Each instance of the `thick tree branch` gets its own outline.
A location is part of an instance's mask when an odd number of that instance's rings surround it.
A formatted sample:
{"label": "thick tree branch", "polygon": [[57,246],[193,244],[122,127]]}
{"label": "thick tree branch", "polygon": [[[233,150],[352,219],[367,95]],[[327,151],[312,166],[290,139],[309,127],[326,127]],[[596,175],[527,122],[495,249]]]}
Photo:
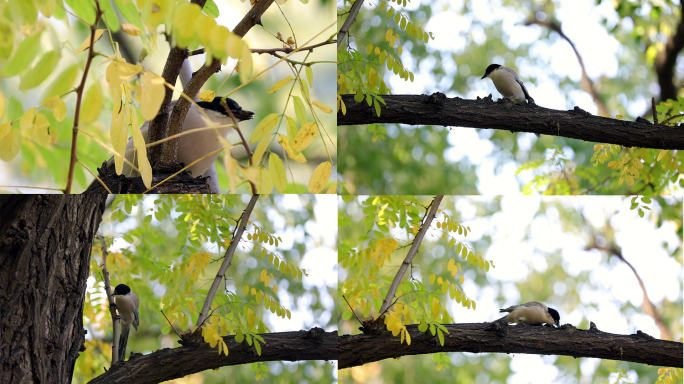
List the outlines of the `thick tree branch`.
{"label": "thick tree branch", "polygon": [[406,271],[417,253],[421,243],[435,216],[442,200],[444,196],[440,195],[434,198],[430,206],[429,211],[422,224],[420,229],[416,235],[410,248],[404,260],[392,282],[385,298],[379,311],[380,316],[391,306],[393,299]]}
{"label": "thick tree branch", "polygon": [[[167,87],[165,89],[165,96],[159,111],[155,118],[150,122],[149,129],[149,142],[156,142],[168,136],[166,133],[168,131],[167,124],[169,115],[168,106],[171,101],[174,91]],[[167,57],[162,75],[167,84],[175,85],[182,66],[183,62],[187,56],[187,50],[176,47],[172,47]],[[159,145],[148,148],[148,157],[153,168],[157,170],[162,149]],[[190,2],[198,5],[203,8],[207,0],[193,0]]]}
{"label": "thick tree branch", "polygon": [[228,336],[224,338],[229,350],[229,355],[218,354],[217,348],[212,348],[204,341],[172,349],[162,349],[147,355],[133,354],[127,362],[117,365],[107,372],[91,381],[90,383],[135,383],[140,384],[157,383],[182,377],[209,369],[215,369],[225,366],[242,365],[255,362],[274,361],[338,360],[338,340],[337,331],[327,332],[319,328],[314,328],[308,331],[285,332],[261,334],[265,342],[262,346],[261,356],[257,354],[253,346],[249,346],[245,340],[240,345],[236,342],[234,336]]}
{"label": "thick tree branch", "polygon": [[656,56],[655,64],[655,68],[660,88],[660,101],[664,101],[668,99],[677,99],[678,88],[675,84],[674,73],[674,68],[679,54],[684,48],[684,2],[680,2],[680,21],[674,35],[669,37],[665,49]]}
{"label": "thick tree branch", "polygon": [[224,255],[224,259],[214,280],[209,290],[203,306],[198,318],[197,323],[198,329],[204,323],[216,293],[225,276],[226,271],[231,262],[237,247],[241,239],[255,205],[259,197],[259,194],[253,194],[237,225],[237,229],[229,246]]}
{"label": "thick tree branch", "polygon": [[387,104],[381,107],[381,117],[377,116],[375,110],[366,103],[355,103],[353,95],[341,95],[347,111],[345,116],[338,110],[338,125],[359,125],[375,123],[390,123],[416,125],[435,125],[508,130],[512,132],[527,132],[559,136],[601,143],[610,143],[630,147],[666,149],[684,149],[684,129],[678,127],[652,124],[643,119],[635,122],[595,116],[577,107],[573,110],[565,111],[555,110],[533,105],[519,105],[506,102],[492,102],[491,95],[483,99],[472,100],[457,98],[449,98],[438,92],[431,95],[381,95]]}
{"label": "thick tree branch", "polygon": [[351,26],[355,20],[362,5],[364,0],[356,0],[352,6],[346,19],[337,35],[337,48],[339,49],[340,45],[341,45],[344,38],[348,33]]}
{"label": "thick tree branch", "polygon": [[632,335],[619,335],[593,330],[581,330],[569,325],[565,325],[559,329],[540,326],[508,326],[498,321],[497,323],[466,323],[445,325],[449,333],[444,335],[444,346],[440,345],[439,340],[428,332],[420,332],[417,325],[407,325],[411,338],[411,345],[401,344],[399,338],[386,331],[379,335],[363,334],[341,336],[339,344],[339,369],[354,367],[376,361],[410,355],[429,354],[440,352],[503,353],[517,353],[551,355],[565,355],[575,357],[590,357],[613,360],[617,360],[669,367],[683,367],[682,343],[655,339],[643,333]]}
{"label": "thick tree branch", "polygon": [[[210,76],[219,71],[221,66],[221,62],[214,59],[211,63],[207,63],[195,73],[189,83],[185,85],[184,93],[191,99],[193,99]],[[263,14],[275,0],[261,0],[256,3],[237,25],[233,31],[238,36],[243,37],[260,19]],[[180,98],[172,111],[168,126],[167,136],[171,136],[180,133],[183,122],[191,105],[190,101],[184,98]],[[176,155],[178,143],[178,138],[175,139],[165,142],[162,147],[161,162],[163,167],[167,167],[178,162]]]}
{"label": "thick tree branch", "polygon": [[582,76],[581,83],[583,90],[591,95],[594,102],[598,106],[600,116],[610,116],[608,109],[603,100],[596,90],[592,81],[588,76],[582,59],[577,49],[574,44],[569,38],[569,37],[562,32],[561,25],[555,21],[543,21],[536,18],[536,11],[533,19],[529,19],[525,24],[527,26],[535,24],[552,30],[559,34],[562,38],[568,42],[576,55],[582,72]]}

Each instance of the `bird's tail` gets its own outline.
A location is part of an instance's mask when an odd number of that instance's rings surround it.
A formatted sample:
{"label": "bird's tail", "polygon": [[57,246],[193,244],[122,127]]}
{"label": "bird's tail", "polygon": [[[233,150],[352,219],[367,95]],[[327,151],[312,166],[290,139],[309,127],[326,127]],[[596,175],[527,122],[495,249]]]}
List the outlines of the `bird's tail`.
{"label": "bird's tail", "polygon": [[129,335],[130,327],[127,329],[122,329],[121,332],[119,343],[119,361],[125,361],[126,350],[127,344],[127,340]]}

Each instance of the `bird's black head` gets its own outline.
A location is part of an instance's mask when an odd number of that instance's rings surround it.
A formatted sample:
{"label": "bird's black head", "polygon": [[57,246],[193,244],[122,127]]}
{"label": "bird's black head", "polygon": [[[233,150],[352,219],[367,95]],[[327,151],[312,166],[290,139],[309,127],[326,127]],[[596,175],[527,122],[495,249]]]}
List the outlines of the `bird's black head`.
{"label": "bird's black head", "polygon": [[[254,113],[250,111],[243,110],[237,102],[230,98],[226,98],[225,101],[226,105],[231,111],[235,117],[238,121],[252,119]],[[198,105],[204,109],[212,110],[227,116],[231,116],[221,103],[221,97],[215,97],[211,102],[203,101],[196,102]]]}
{"label": "bird's black head", "polygon": [[498,64],[492,64],[487,67],[487,68],[484,75],[480,78],[482,79],[486,78],[489,74],[498,68],[502,66]]}
{"label": "bird's black head", "polygon": [[131,292],[131,290],[127,285],[123,284],[120,284],[116,286],[113,294],[114,296],[118,295],[122,295],[123,296]]}
{"label": "bird's black head", "polygon": [[559,324],[560,318],[559,312],[552,308],[548,308],[548,312],[555,321],[556,326],[557,325],[561,325]]}

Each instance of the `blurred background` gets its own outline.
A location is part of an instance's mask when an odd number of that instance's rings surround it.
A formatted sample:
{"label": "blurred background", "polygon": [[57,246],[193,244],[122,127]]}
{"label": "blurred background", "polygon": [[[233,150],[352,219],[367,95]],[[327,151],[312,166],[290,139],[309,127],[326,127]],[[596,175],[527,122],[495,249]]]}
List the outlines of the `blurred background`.
{"label": "blurred background", "polygon": [[[572,109],[576,106],[592,114],[632,120],[640,116],[652,121],[651,98],[657,103],[671,99],[677,100],[669,114],[679,114],[684,64],[680,59],[684,36],[677,32],[682,24],[681,2],[670,0],[637,1],[583,0],[436,0],[393,4],[382,10],[373,3],[365,3],[351,29],[349,46],[365,56],[367,43],[378,46],[401,60],[401,65],[414,74],[414,81],[405,81],[381,65],[379,75],[386,83],[390,93],[420,95],[441,92],[448,96],[473,99],[491,94],[495,100],[501,97],[490,79],[480,79],[489,64],[496,63],[513,68],[524,82],[530,94],[541,107],[562,110]],[[595,143],[545,135],[538,139],[531,133],[513,133],[503,130],[432,126],[384,124],[380,126],[345,126],[340,131],[340,177],[350,194],[403,194],[504,195],[525,193],[574,194],[670,193],[681,188],[678,184],[683,156],[677,153],[675,170],[661,186],[649,186],[647,181],[618,185],[619,170],[592,164]],[[393,17],[386,17],[389,7],[432,35],[428,42],[418,41],[396,25]],[[628,154],[645,160],[643,173],[658,175],[660,167],[653,164],[656,154],[632,152]],[[388,28],[401,39],[402,52],[384,41]],[[376,141],[371,139],[383,127],[387,133]],[[674,54],[666,52],[666,46],[673,48]],[[663,68],[672,69],[668,78]]]}
{"label": "blurred background", "polygon": [[[653,200],[648,212],[638,200],[639,208],[631,209],[631,198],[607,196],[553,197],[517,196],[491,197],[467,196],[446,196],[439,207],[455,221],[470,228],[468,236],[453,235],[456,239],[472,248],[474,253],[495,265],[487,271],[477,268],[461,260],[435,223],[444,220],[444,213],[438,213],[423,241],[410,270],[411,276],[432,289],[455,323],[490,322],[501,318],[498,309],[530,301],[541,301],[560,312],[561,324],[571,324],[580,329],[588,329],[590,320],[602,331],[617,334],[633,334],[640,330],[656,338],[681,340],[682,334],[683,303],[682,236],[682,199],[662,197]],[[521,354],[504,354],[441,353],[388,359],[340,371],[340,381],[360,383],[419,383],[427,376],[432,383],[596,383],[607,382],[654,383],[658,377],[658,367],[610,360]],[[400,242],[390,262],[376,274],[380,279],[361,284],[369,291],[368,284],[379,284],[379,301],[369,292],[361,296],[378,305],[358,316],[375,316],[390,283],[407,252],[413,238],[391,218],[390,208],[373,207],[374,197],[358,196],[338,200],[339,216],[340,261],[352,250],[362,249],[380,236],[378,223],[384,222],[392,238]],[[476,310],[466,308],[427,282],[432,273],[452,280],[476,305]],[[359,334],[358,321],[352,316],[349,320],[339,319],[340,334]],[[463,267],[464,283],[448,276],[447,263],[452,257]],[[340,265],[339,274],[340,295],[345,293],[343,287],[352,272]],[[426,208],[434,197],[420,196],[417,202]],[[655,308],[655,317],[649,314],[645,299],[646,295]],[[337,301],[338,309],[342,314],[350,311],[345,302]],[[373,232],[366,231],[364,226],[374,220]],[[639,214],[640,207],[645,213],[643,219]],[[625,376],[618,382],[620,371]]]}

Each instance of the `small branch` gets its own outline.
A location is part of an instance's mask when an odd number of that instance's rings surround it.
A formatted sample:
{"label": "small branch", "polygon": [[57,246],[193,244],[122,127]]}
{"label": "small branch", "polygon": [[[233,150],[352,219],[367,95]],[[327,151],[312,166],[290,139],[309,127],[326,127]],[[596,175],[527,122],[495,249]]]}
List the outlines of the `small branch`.
{"label": "small branch", "polygon": [[237,226],[237,230],[229,246],[224,255],[224,259],[208,293],[196,324],[202,324],[206,318],[219,286],[225,275],[227,269],[231,262],[238,244],[240,241],[248,222],[253,209],[260,195],[253,194]]}
{"label": "small branch", "polygon": [[183,338],[175,328],[174,326],[170,321],[163,311],[164,310],[160,310],[163,315],[166,319],[168,324],[169,324],[180,339],[183,340]]}
{"label": "small branch", "polygon": [[414,239],[412,246],[408,252],[406,257],[403,262],[393,280],[386,296],[379,311],[382,315],[390,307],[392,299],[393,299],[406,271],[417,253],[421,243],[436,214],[440,204],[444,196],[440,195],[434,198],[431,204],[429,212]]}
{"label": "small branch", "polygon": [[350,309],[356,318],[358,322],[359,322],[362,327],[364,324],[361,320],[356,314],[354,310],[350,304],[349,302],[343,294],[343,297],[347,303]]}
{"label": "small branch", "polygon": [[672,120],[676,118],[684,117],[684,114],[678,114],[673,116],[672,116],[663,121],[661,124],[663,124],[663,125],[671,120]]}
{"label": "small branch", "polygon": [[578,60],[582,73],[582,77],[581,84],[584,91],[590,94],[594,102],[597,106],[599,110],[599,115],[606,116],[610,116],[608,109],[601,97],[596,90],[592,81],[588,76],[582,58],[574,44],[569,38],[569,37],[562,32],[561,25],[555,21],[543,21],[536,18],[536,12],[535,14],[535,18],[529,20],[524,24],[527,26],[534,24],[548,28],[559,34],[562,38],[568,42],[573,50]]}
{"label": "small branch", "polygon": [[[282,47],[284,48],[259,49],[251,49],[251,53],[264,54],[271,54],[273,55],[277,52],[282,52],[288,54],[294,51],[296,49],[287,47],[288,48]],[[312,51],[316,48],[327,45],[331,44],[336,43],[336,39],[323,42],[305,47],[300,48],[297,52],[308,51]],[[188,56],[192,56],[201,54],[205,53],[204,47],[188,52]]]}
{"label": "small branch", "polygon": [[[242,132],[239,128],[238,123],[233,113],[230,108],[226,108],[235,126],[235,129],[238,133],[241,139],[243,146],[244,147],[248,157],[248,163],[251,167],[253,164],[253,155],[245,138]],[[248,180],[250,184],[253,196],[257,193],[256,185],[250,180]]]}
{"label": "small branch", "polygon": [[100,241],[102,249],[102,263],[101,265],[103,280],[105,287],[105,291],[108,299],[110,312],[113,320],[113,331],[112,354],[112,359],[111,366],[114,366],[118,362],[119,336],[120,331],[119,320],[116,311],[116,305],[113,298],[111,285],[109,277],[109,273],[106,267],[106,262],[108,251],[104,237],[99,232],[95,235]]}
{"label": "small branch", "polygon": [[348,33],[351,26],[355,20],[362,5],[364,0],[356,0],[352,6],[346,19],[337,35],[337,48],[339,48],[344,38]]}
{"label": "small branch", "polygon": [[658,120],[656,109],[655,97],[652,97],[652,114],[653,120],[655,125],[659,125]]}
{"label": "small branch", "polygon": [[73,181],[73,175],[77,159],[76,153],[77,151],[77,141],[79,126],[80,110],[87,77],[94,55],[95,57],[94,48],[95,35],[98,23],[103,13],[104,12],[100,9],[99,0],[96,0],[96,15],[94,23],[90,27],[91,31],[90,38],[90,47],[88,50],[88,56],[81,82],[77,89],[77,97],[75,109],[74,122],[72,133],[72,139],[70,160],[68,174],[67,183],[63,193],[70,194]]}

